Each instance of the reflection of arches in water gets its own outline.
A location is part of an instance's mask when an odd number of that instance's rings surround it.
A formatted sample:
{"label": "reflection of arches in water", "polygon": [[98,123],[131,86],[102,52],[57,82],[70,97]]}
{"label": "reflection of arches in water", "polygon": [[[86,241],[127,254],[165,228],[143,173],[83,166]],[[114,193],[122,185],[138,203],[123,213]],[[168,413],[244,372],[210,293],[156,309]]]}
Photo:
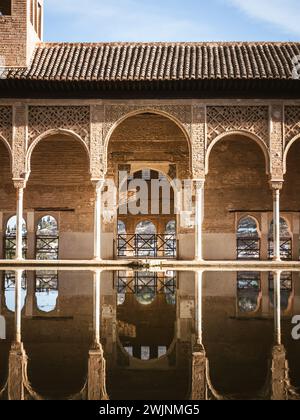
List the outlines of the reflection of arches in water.
{"label": "reflection of arches in water", "polygon": [[[292,272],[282,272],[281,275],[281,281],[280,279],[281,288],[280,292],[281,298],[281,309],[282,311],[286,311],[290,308],[291,299],[293,295],[293,276]],[[271,306],[274,307],[275,298],[274,285],[274,276],[272,272],[270,272],[269,275],[269,297]]]}
{"label": "reflection of arches in water", "polygon": [[[281,217],[280,220],[280,250],[281,258],[285,260],[292,260],[292,236],[288,223],[285,219]],[[274,256],[274,223],[273,219],[270,225],[268,240],[269,244],[269,257],[271,260]]]}
{"label": "reflection of arches in water", "polygon": [[[57,220],[52,215],[45,215],[38,222],[36,234],[36,260],[57,260],[59,256],[59,233]],[[57,304],[58,294],[58,272],[49,270],[47,271],[36,271],[36,288],[35,293],[38,309],[43,312],[49,313],[55,310]]]}
{"label": "reflection of arches in water", "polygon": [[116,278],[117,282],[118,302],[118,320],[120,343],[125,349],[130,356],[144,361],[156,359],[165,356],[174,339],[174,327],[176,320],[176,274],[172,272],[167,273],[163,276],[159,273],[143,272],[129,273],[123,272],[119,272]]}
{"label": "reflection of arches in water", "polygon": [[237,259],[244,260],[249,260],[260,259],[260,238],[258,229],[258,225],[257,221],[252,217],[248,216],[242,218],[239,222],[237,228]]}
{"label": "reflection of arches in water", "polygon": [[176,273],[172,271],[167,271],[164,276],[158,276],[157,273],[145,272],[137,272],[133,275],[129,275],[125,272],[118,272],[117,277],[117,287],[118,305],[123,305],[126,299],[126,294],[133,294],[138,302],[143,305],[150,305],[156,299],[157,295],[164,294],[167,302],[170,305],[176,305],[176,289],[177,285],[176,278]]}
{"label": "reflection of arches in water", "polygon": [[[4,281],[4,286],[5,304],[8,310],[12,312],[15,312],[15,292],[16,276],[15,272],[5,272]],[[27,285],[26,276],[25,272],[23,272],[21,286],[21,309],[23,309],[25,304],[27,293]]]}
{"label": "reflection of arches in water", "polygon": [[252,313],[257,311],[259,307],[259,300],[261,292],[261,288],[260,273],[256,272],[238,272],[237,289],[237,294],[238,310],[242,313]]}
{"label": "reflection of arches in water", "polygon": [[[15,215],[8,219],[6,224],[5,235],[4,251],[5,259],[14,259],[16,255],[16,242],[17,220]],[[4,284],[5,304],[8,310],[15,312],[15,272],[10,271],[4,273]],[[23,218],[22,227],[22,238],[23,258],[26,258],[27,248],[27,228],[25,220]],[[27,290],[26,274],[24,271],[22,276],[21,295],[21,308],[23,309],[26,300]]]}
{"label": "reflection of arches in water", "polygon": [[157,276],[152,273],[146,273],[140,272],[136,273],[135,288],[135,296],[138,302],[143,305],[149,305],[153,303],[156,297],[157,289]]}

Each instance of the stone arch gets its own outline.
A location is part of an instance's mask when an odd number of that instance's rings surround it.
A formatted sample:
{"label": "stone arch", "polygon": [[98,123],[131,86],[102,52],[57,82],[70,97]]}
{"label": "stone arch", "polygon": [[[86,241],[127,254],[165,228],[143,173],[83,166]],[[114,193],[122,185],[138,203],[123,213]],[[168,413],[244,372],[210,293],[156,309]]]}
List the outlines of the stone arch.
{"label": "stone arch", "polygon": [[36,147],[41,141],[49,139],[54,136],[59,135],[65,136],[73,139],[80,142],[87,154],[89,161],[90,159],[90,152],[88,147],[85,141],[77,134],[74,131],[65,129],[51,129],[38,136],[31,144],[27,151],[25,165],[27,177],[29,177],[31,169],[31,160],[32,154]]}
{"label": "stone arch", "polygon": [[6,148],[7,151],[9,156],[11,169],[12,169],[13,156],[11,147],[9,143],[6,139],[5,137],[0,134],[0,142],[2,142]]}
{"label": "stone arch", "polygon": [[286,147],[284,151],[283,160],[283,174],[286,174],[287,170],[287,161],[289,152],[292,147],[300,138],[300,133],[299,133],[290,141],[289,142]]}
{"label": "stone arch", "polygon": [[249,139],[254,141],[258,145],[262,151],[265,159],[266,169],[266,174],[270,174],[270,158],[269,151],[267,147],[263,141],[256,135],[245,130],[232,130],[221,134],[212,141],[208,147],[206,151],[205,158],[205,171],[207,176],[209,169],[209,160],[211,152],[216,144],[225,139],[225,140],[233,136],[240,136],[245,139]]}
{"label": "stone arch", "polygon": [[116,129],[123,123],[130,118],[141,115],[146,114],[158,115],[163,117],[173,122],[177,126],[184,136],[187,142],[189,151],[189,169],[192,173],[192,153],[193,147],[192,143],[191,136],[186,128],[182,122],[176,117],[170,113],[166,111],[162,110],[158,110],[154,108],[150,107],[145,108],[132,110],[133,111],[126,112],[120,117],[115,120],[109,128],[105,136],[104,141],[104,159],[105,161],[104,170],[105,174],[107,171],[107,163],[108,149],[111,138]]}

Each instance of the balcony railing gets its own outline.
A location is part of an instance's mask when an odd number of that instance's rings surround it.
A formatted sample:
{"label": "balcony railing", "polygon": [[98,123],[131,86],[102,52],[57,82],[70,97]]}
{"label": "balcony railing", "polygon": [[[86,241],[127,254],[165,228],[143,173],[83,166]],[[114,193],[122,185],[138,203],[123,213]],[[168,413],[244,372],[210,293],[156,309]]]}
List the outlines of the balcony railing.
{"label": "balcony railing", "polygon": [[260,239],[258,238],[244,237],[246,238],[238,238],[237,241],[237,259],[240,260],[259,260],[260,258]]}
{"label": "balcony railing", "polygon": [[117,238],[117,256],[125,258],[165,258],[174,259],[177,255],[177,242],[176,235],[168,234],[119,234]]}
{"label": "balcony railing", "polygon": [[[287,238],[285,239],[281,239],[280,244],[280,250],[281,258],[284,260],[290,261],[293,259],[292,250],[292,240],[291,238]],[[273,240],[269,240],[269,250],[268,248],[269,259],[272,259],[274,256],[274,244]]]}

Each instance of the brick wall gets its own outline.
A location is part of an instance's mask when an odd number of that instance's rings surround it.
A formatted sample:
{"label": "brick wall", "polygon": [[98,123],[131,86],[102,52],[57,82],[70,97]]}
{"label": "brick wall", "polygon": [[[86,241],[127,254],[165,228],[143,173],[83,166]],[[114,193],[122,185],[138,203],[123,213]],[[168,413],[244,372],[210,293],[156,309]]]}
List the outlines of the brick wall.
{"label": "brick wall", "polygon": [[33,152],[31,160],[31,172],[25,193],[24,200],[25,208],[33,209],[42,208],[64,208],[75,211],[63,212],[60,216],[60,232],[66,231],[81,232],[92,231],[93,227],[93,220],[94,190],[90,181],[88,156],[83,147],[75,140],[62,136],[57,136],[39,143]]}
{"label": "brick wall", "polygon": [[39,41],[39,40],[30,22],[29,0],[12,0],[12,11],[11,16],[0,16],[0,55],[5,61],[4,65],[10,67],[26,67],[31,57],[35,43]]}
{"label": "brick wall", "polygon": [[272,194],[268,182],[268,177],[266,174],[266,165],[264,156],[260,148],[254,141],[237,137],[231,137],[230,139],[222,141],[215,146],[212,151],[210,156],[209,167],[210,168],[205,187],[205,223],[204,228],[206,232],[217,233],[235,233],[235,214],[228,211],[233,210],[245,210],[246,212],[256,210],[272,210]]}
{"label": "brick wall", "polygon": [[168,161],[176,163],[180,162],[188,165],[189,153],[187,142],[183,134],[177,126],[171,121],[163,117],[145,114],[134,117],[128,119],[116,129],[111,138],[108,152],[109,156],[110,164],[134,159],[142,161]]}

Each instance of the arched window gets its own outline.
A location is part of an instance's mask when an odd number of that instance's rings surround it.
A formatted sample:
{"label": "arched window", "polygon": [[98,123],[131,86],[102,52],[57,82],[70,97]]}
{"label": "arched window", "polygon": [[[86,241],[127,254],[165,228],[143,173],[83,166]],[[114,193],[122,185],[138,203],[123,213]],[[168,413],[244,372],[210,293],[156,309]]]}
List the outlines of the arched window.
{"label": "arched window", "polygon": [[259,306],[259,301],[261,290],[260,273],[256,272],[238,272],[237,291],[238,310],[242,313],[251,313],[256,312]]}
{"label": "arched window", "polygon": [[37,227],[36,236],[36,260],[58,260],[59,241],[59,237],[58,226],[56,219],[52,216],[48,215],[41,218],[38,223]]}
{"label": "arched window", "polygon": [[249,217],[242,218],[239,222],[237,229],[237,259],[242,260],[260,260],[260,238],[257,224],[256,220],[248,216]]}
{"label": "arched window", "polygon": [[[58,260],[59,244],[59,234],[57,221],[53,216],[47,215],[39,220],[36,233],[36,260]],[[56,307],[58,295],[58,275],[57,271],[48,270],[44,271],[36,271],[36,297],[38,309],[47,313],[53,311]]]}
{"label": "arched window", "polygon": [[[281,218],[280,221],[280,248],[281,258],[284,260],[292,260],[292,236],[290,232],[288,224],[285,219]],[[269,236],[269,257],[271,260],[274,256],[274,225],[273,220],[270,225]]]}
{"label": "arched window", "polygon": [[[16,222],[16,216],[12,216],[8,221],[6,225],[5,234],[4,253],[5,259],[14,259],[16,254],[16,229],[17,231]],[[8,309],[13,312],[15,311],[15,272],[5,272],[4,279],[5,305]],[[25,304],[26,297],[27,291],[26,276],[25,271],[22,278],[21,299],[21,307],[23,308]],[[26,223],[23,218],[22,230],[23,246],[23,257],[26,258],[27,242],[27,232]]]}
{"label": "arched window", "polygon": [[165,232],[164,243],[164,256],[167,257],[176,257],[177,251],[176,229],[176,220],[172,220],[167,223]]}
{"label": "arched window", "polygon": [[135,248],[137,257],[148,257],[153,258],[157,256],[157,241],[156,228],[154,224],[150,221],[145,220],[140,222],[136,227],[135,234]]}
{"label": "arched window", "polygon": [[[16,216],[12,216],[8,221],[6,225],[5,238],[5,259],[14,259],[16,254],[16,241],[17,221]],[[22,227],[23,249],[23,258],[26,258],[27,244],[27,229],[25,220],[23,219]]]}

